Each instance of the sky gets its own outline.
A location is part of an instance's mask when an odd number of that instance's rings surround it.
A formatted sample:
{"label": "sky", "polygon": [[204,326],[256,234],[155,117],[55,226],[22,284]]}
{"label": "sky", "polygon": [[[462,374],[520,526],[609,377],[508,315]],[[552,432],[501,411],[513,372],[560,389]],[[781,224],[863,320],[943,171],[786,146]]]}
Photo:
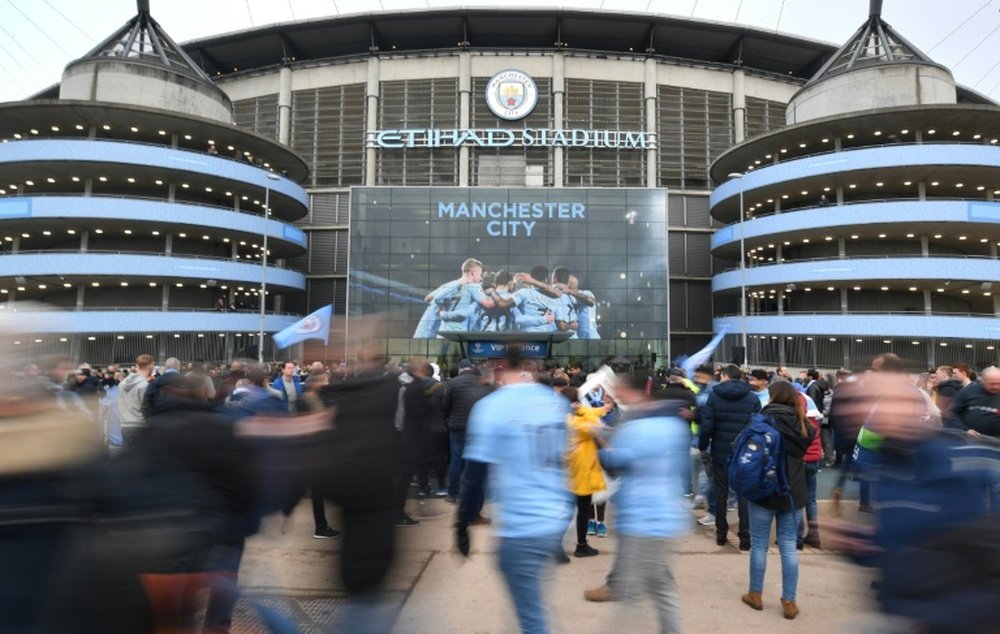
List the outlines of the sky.
{"label": "sky", "polygon": [[[868,0],[567,0],[558,3],[541,0],[475,0],[460,2],[453,0],[150,0],[152,15],[178,43],[213,35],[276,23],[342,14],[448,7],[554,7],[668,15],[745,25],[828,42],[839,46],[851,36],[868,15]],[[59,81],[65,64],[83,55],[136,14],[135,0],[0,0],[0,101],[21,100]],[[958,82],[1000,101],[1000,0],[885,0],[882,15],[890,25],[934,60],[950,68]]]}

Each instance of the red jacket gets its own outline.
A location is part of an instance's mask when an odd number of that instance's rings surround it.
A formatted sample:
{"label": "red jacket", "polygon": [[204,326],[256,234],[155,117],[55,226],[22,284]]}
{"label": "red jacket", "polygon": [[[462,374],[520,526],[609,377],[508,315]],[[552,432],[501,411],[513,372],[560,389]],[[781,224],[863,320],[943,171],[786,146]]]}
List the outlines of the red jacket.
{"label": "red jacket", "polygon": [[[815,428],[816,432],[815,436],[805,453],[803,457],[803,462],[818,462],[822,460],[823,456],[821,437],[820,423],[818,418],[814,416],[807,416],[808,423]],[[808,407],[805,395],[800,394],[804,407]]]}

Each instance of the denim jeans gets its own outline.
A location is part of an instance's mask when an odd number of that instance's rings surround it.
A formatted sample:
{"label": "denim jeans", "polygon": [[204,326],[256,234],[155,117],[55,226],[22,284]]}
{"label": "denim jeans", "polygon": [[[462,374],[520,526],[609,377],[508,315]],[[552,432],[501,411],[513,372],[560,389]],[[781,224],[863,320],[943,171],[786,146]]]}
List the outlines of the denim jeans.
{"label": "denim jeans", "polygon": [[463,456],[466,437],[466,432],[464,431],[449,431],[450,461],[448,471],[448,497],[455,498],[459,497],[461,477],[464,466],[464,461]]}
{"label": "denim jeans", "polygon": [[817,485],[817,479],[820,468],[821,461],[804,462],[808,494],[808,498],[806,508],[806,520],[814,523],[817,519],[817,503],[816,499]]}
{"label": "denim jeans", "polygon": [[542,599],[541,578],[545,568],[553,562],[553,553],[561,547],[562,533],[547,536],[518,538],[501,538],[499,548],[499,566],[514,602],[522,632],[526,634],[544,634],[548,632]]}
{"label": "denim jeans", "polygon": [[771,524],[774,519],[777,523],[776,532],[782,570],[782,598],[791,601],[795,601],[798,576],[798,557],[796,549],[796,534],[798,527],[797,516],[799,511],[776,512],[748,501],[751,539],[749,591],[762,593],[767,563],[767,555]]}

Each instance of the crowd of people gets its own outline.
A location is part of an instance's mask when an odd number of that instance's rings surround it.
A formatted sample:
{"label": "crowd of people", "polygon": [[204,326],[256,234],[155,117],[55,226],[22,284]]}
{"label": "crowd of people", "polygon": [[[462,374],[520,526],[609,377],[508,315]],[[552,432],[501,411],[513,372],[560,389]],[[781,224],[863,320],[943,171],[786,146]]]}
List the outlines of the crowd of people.
{"label": "crowd of people", "polygon": [[[140,355],[130,367],[93,368],[56,355],[24,369],[15,400],[4,399],[7,420],[57,419],[62,433],[81,442],[54,446],[48,436],[0,469],[0,547],[8,561],[32,566],[32,576],[0,584],[0,620],[30,631],[45,623],[91,622],[97,632],[112,619],[128,623],[190,623],[196,611],[196,589],[211,590],[204,624],[213,631],[229,630],[243,545],[266,513],[290,513],[303,497],[311,497],[315,539],[344,539],[341,573],[346,586],[357,598],[376,594],[392,559],[394,529],[421,523],[407,512],[410,498],[441,498],[453,506],[455,548],[466,557],[473,552],[474,526],[495,524],[500,568],[524,632],[549,632],[542,589],[546,567],[600,554],[597,541],[613,533],[617,546],[605,580],[583,594],[586,601],[633,603],[644,594],[652,597],[661,632],[681,631],[681,609],[671,554],[677,539],[697,524],[713,529],[717,545],[749,552],[745,605],[763,611],[768,545],[773,525],[781,563],[780,613],[789,620],[798,616],[798,550],[830,546],[882,571],[878,595],[885,612],[918,631],[955,631],[954,610],[977,611],[966,624],[988,624],[995,616],[1000,489],[1000,369],[990,366],[977,375],[966,366],[942,367],[914,378],[894,354],[878,355],[865,370],[823,373],[702,365],[688,375],[680,368],[617,374],[605,365],[588,373],[579,362],[563,367],[522,357],[514,344],[503,359],[477,365],[463,358],[451,372],[420,357],[396,364],[373,358],[354,364],[232,362],[225,367]],[[833,501],[839,515],[848,481],[860,483],[859,513],[878,513],[876,528],[818,517],[818,473],[829,466],[839,470]],[[118,549],[64,551],[84,527]],[[149,523],[165,516],[175,538],[151,548]],[[745,488],[746,477],[778,473],[778,488]],[[55,521],[44,512],[55,504],[67,504],[72,521]],[[772,459],[760,473],[752,472],[760,445],[768,445]],[[934,581],[917,575],[916,557],[935,566]],[[93,596],[111,588],[127,598],[112,605]],[[326,503],[339,504],[342,526],[327,521]],[[22,449],[23,436],[8,435],[7,456]],[[567,531],[576,539],[568,553],[563,544]],[[731,513],[739,520],[731,545]]]}

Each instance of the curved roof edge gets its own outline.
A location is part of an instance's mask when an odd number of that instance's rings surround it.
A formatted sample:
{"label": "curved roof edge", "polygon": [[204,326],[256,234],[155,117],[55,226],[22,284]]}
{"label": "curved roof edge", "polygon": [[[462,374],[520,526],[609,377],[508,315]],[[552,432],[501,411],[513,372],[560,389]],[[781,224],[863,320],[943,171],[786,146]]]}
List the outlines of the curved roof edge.
{"label": "curved roof edge", "polygon": [[217,76],[294,61],[445,48],[463,49],[530,48],[591,50],[660,57],[677,57],[710,62],[736,64],[805,81],[819,70],[838,47],[829,43],[746,26],[673,16],[576,9],[543,8],[438,8],[388,12],[362,13],[280,23],[189,41],[181,46],[210,75]]}

